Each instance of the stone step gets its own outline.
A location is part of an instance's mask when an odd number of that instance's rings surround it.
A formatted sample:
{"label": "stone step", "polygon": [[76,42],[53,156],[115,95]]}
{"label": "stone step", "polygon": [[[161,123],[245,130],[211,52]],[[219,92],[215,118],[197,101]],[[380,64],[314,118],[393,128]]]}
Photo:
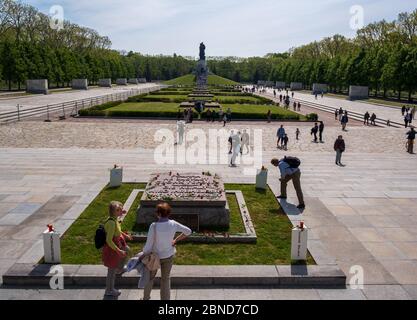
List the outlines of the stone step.
{"label": "stone step", "polygon": [[[300,288],[304,287],[313,288],[345,288],[346,276],[336,265],[331,264],[327,265],[273,265],[213,266],[184,266],[174,265],[171,274],[171,288],[192,287],[213,287],[242,286]],[[14,264],[3,276],[3,285],[10,287],[17,286],[22,287],[38,286],[36,287],[49,286],[52,274],[56,274],[51,265]],[[65,288],[72,287],[105,287],[107,268],[100,265],[62,265],[64,272],[64,282]],[[117,285],[122,288],[137,288],[139,277],[136,270],[117,278]],[[159,271],[154,283],[158,287],[160,280]]]}

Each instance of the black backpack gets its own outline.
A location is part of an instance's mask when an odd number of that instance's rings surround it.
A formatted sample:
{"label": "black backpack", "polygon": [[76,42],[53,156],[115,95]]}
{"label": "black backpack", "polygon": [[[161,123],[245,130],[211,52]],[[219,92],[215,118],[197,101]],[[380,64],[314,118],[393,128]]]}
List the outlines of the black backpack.
{"label": "black backpack", "polygon": [[295,157],[288,156],[290,157],[286,157],[282,160],[285,162],[292,168],[300,168],[298,167],[302,164],[299,158]]}
{"label": "black backpack", "polygon": [[104,224],[100,224],[96,231],[94,240],[96,249],[100,249],[103,248],[106,242],[106,234],[104,226],[105,223],[110,220],[115,220],[112,218],[108,218]]}

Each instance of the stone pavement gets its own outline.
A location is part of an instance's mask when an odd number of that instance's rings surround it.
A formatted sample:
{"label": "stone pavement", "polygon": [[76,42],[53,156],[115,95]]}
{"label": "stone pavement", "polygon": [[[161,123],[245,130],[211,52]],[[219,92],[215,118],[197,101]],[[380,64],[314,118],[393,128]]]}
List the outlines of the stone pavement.
{"label": "stone pavement", "polygon": [[[393,121],[403,124],[404,122],[404,118],[401,113],[401,109],[397,107],[393,107],[378,105],[367,103],[363,101],[350,101],[346,99],[335,98],[325,95],[322,99],[320,95],[318,95],[317,101],[314,95],[302,92],[295,91],[294,98],[306,101],[320,104],[331,107],[338,108],[342,107],[344,111],[345,110],[360,113],[364,115],[367,111],[372,115],[372,113],[375,113],[377,117],[381,119]],[[273,96],[273,90],[267,88],[268,96]]]}
{"label": "stone pavement", "polygon": [[17,111],[16,107],[18,104],[24,109],[61,103],[106,95],[123,92],[127,90],[145,88],[156,86],[158,84],[148,83],[146,84],[119,86],[114,86],[111,88],[92,88],[88,90],[75,90],[65,91],[61,93],[55,93],[47,95],[35,95],[4,99],[0,99],[0,113],[11,111]]}
{"label": "stone pavement", "polygon": [[[334,154],[331,150],[334,137],[340,132],[338,128],[327,128],[324,145],[311,143],[308,124],[302,127],[304,141],[290,146],[290,153],[275,149],[276,124],[267,125],[254,123],[253,127],[264,128],[263,163],[270,168],[269,184],[275,193],[279,193],[278,172],[269,165],[270,158],[289,154],[297,156],[302,160],[302,181],[307,207],[302,215],[295,208],[294,190],[290,185],[288,203],[282,203],[292,221],[304,220],[310,229],[309,245],[319,263],[326,259],[338,264],[351,280],[351,266],[360,266],[364,271],[365,290],[259,290],[249,289],[175,290],[175,298],[180,299],[195,297],[235,298],[239,290],[239,299],[250,298],[270,299],[289,298],[336,299],[417,298],[417,233],[414,227],[417,221],[417,164],[414,156],[404,152],[403,144],[404,129],[352,128],[345,134],[349,148],[342,160],[346,167],[334,166]],[[146,181],[150,173],[159,169],[190,171],[188,165],[172,165],[158,166],[153,159],[153,131],[156,125],[172,127],[172,124],[119,122],[102,124],[93,123],[53,123],[50,131],[39,123],[27,123],[2,126],[0,159],[0,275],[16,262],[36,263],[40,253],[32,249],[39,243],[41,233],[48,223],[55,223],[60,230],[65,230],[108,181],[108,169],[115,163],[124,165],[124,181]],[[101,299],[102,291],[83,289],[58,292],[2,288],[0,298],[30,298]],[[254,177],[244,175],[243,168],[230,168],[226,165],[198,165],[193,167],[196,171],[209,170],[223,176],[225,182],[240,183],[254,182]],[[125,298],[132,296],[136,299],[138,290],[123,292]],[[287,128],[295,131],[294,125]]]}

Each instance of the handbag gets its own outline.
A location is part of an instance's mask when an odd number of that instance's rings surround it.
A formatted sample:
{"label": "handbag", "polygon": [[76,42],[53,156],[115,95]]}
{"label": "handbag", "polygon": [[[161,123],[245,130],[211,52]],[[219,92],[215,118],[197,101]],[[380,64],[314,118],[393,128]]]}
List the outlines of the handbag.
{"label": "handbag", "polygon": [[152,251],[151,253],[146,255],[142,260],[143,264],[146,266],[149,271],[156,271],[161,267],[160,263],[160,259],[154,249],[155,248],[156,238],[156,223],[154,226],[154,240],[153,244]]}

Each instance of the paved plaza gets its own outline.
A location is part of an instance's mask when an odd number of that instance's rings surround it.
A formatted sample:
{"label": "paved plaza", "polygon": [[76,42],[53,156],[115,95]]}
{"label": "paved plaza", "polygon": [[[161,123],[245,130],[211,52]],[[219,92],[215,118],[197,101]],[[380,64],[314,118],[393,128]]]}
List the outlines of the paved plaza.
{"label": "paved plaza", "polygon": [[[302,219],[310,229],[309,248],[318,263],[336,263],[347,275],[348,289],[259,289],[247,288],[179,289],[173,290],[173,299],[362,299],[417,299],[417,233],[414,227],[417,222],[417,164],[415,156],[405,153],[405,129],[366,127],[356,124],[343,133],[337,122],[326,124],[323,144],[314,144],[310,135],[311,123],[283,123],[290,136],[289,152],[276,149],[275,133],[279,123],[239,122],[227,125],[226,129],[244,130],[262,129],[263,162],[270,170],[268,181],[274,193],[279,194],[278,171],[269,165],[270,158],[293,154],[302,160],[302,184],[307,206],[302,214],[295,207],[295,192],[290,185],[288,203],[280,202],[284,209],[294,223]],[[154,161],[154,148],[160,143],[154,142],[154,134],[158,128],[176,129],[173,122],[70,120],[59,122],[45,123],[38,121],[28,121],[0,126],[0,271],[2,275],[15,263],[37,263],[41,254],[38,250],[46,224],[53,223],[59,231],[65,231],[108,182],[109,169],[115,162],[124,166],[124,181],[147,182],[150,173],[161,169]],[[47,290],[0,288],[0,299],[103,299],[102,290],[82,288],[57,292]],[[226,183],[253,183],[255,177],[244,175],[243,167],[232,168],[223,165],[197,165],[192,168],[198,171],[207,170],[220,174]],[[348,150],[342,158],[347,167],[334,166],[333,143],[338,134],[344,134]],[[362,290],[352,290],[349,285],[354,265],[363,268],[365,285]],[[210,129],[221,128],[220,124],[194,123],[186,129],[199,128],[206,132]],[[125,290],[120,299],[139,299],[139,290]],[[189,171],[189,165],[164,165],[162,169]],[[298,126],[302,132],[300,141],[295,141],[295,130]],[[155,299],[159,293],[155,289]]]}
{"label": "paved plaza", "polygon": [[149,83],[144,84],[121,86],[114,86],[111,88],[92,88],[88,90],[72,90],[60,92],[54,92],[48,95],[37,95],[19,96],[12,98],[5,98],[0,96],[0,113],[13,111],[17,111],[17,105],[21,106],[22,110],[43,106],[63,103],[72,101],[98,97],[106,95],[122,93],[134,89],[143,89],[157,86],[157,84]]}

